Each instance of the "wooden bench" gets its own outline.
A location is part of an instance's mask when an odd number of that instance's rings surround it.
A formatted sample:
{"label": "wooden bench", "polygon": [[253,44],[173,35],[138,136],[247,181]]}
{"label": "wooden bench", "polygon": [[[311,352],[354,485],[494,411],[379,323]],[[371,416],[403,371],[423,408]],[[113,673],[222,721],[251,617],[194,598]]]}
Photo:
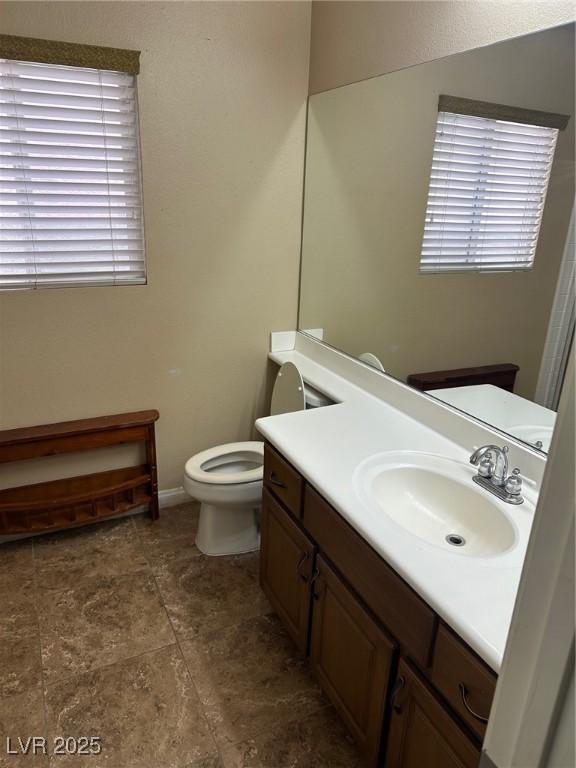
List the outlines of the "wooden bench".
{"label": "wooden bench", "polygon": [[143,443],[145,447],[145,463],[111,470],[0,490],[0,535],[36,533],[74,527],[110,518],[140,506],[148,505],[152,519],[159,517],[155,436],[155,423],[159,416],[157,409],[59,423],[0,431],[0,464],[96,449],[122,444]]}
{"label": "wooden bench", "polygon": [[502,388],[513,393],[516,375],[519,369],[518,365],[510,363],[505,363],[468,368],[434,371],[412,374],[407,377],[407,383],[420,391],[428,391],[436,389],[488,384]]}

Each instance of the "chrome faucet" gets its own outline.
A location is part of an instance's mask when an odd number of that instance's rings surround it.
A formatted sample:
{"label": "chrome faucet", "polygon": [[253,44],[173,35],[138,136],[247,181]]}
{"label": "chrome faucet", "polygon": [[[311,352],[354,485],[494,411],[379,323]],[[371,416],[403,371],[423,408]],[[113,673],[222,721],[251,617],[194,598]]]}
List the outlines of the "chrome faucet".
{"label": "chrome faucet", "polygon": [[487,445],[477,449],[470,457],[470,463],[474,465],[478,465],[481,459],[485,458],[491,461],[492,452],[496,454],[496,459],[489,475],[485,474],[481,476],[490,476],[493,483],[498,486],[504,486],[508,473],[508,461],[507,454],[509,450],[507,446],[499,447],[495,445]]}
{"label": "chrome faucet", "polygon": [[[470,463],[479,467],[478,474],[473,477],[474,481],[482,487],[496,495],[505,502],[517,505],[523,503],[522,490],[522,481],[519,468],[514,469],[512,474],[508,475],[508,446],[499,447],[494,445],[486,445],[475,450],[470,457]],[[495,453],[495,461],[491,460]]]}

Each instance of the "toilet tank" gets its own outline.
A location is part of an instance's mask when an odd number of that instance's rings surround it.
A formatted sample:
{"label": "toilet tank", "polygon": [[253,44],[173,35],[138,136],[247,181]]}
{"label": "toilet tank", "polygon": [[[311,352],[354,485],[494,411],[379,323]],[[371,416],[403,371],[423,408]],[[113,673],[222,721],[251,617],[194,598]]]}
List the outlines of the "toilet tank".
{"label": "toilet tank", "polygon": [[311,409],[330,405],[334,404],[334,401],[326,395],[313,387],[309,383],[304,383],[304,389],[306,405],[306,409]]}

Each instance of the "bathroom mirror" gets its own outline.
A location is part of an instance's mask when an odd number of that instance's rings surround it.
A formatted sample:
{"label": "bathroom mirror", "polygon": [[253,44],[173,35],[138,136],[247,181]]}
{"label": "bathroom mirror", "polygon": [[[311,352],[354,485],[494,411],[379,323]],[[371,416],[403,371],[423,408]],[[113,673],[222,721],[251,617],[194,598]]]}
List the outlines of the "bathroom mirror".
{"label": "bathroom mirror", "polygon": [[427,63],[312,95],[309,100],[299,322],[300,329],[357,358],[368,352],[379,360],[386,372],[546,452],[549,445],[568,352],[574,329],[574,23]]}

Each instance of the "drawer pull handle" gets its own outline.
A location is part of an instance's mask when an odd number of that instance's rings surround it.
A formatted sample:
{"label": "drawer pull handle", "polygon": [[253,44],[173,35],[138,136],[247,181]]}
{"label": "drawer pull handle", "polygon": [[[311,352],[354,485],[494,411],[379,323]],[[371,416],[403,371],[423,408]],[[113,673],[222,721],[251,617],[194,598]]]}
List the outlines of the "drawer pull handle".
{"label": "drawer pull handle", "polygon": [[308,583],[309,580],[307,576],[301,572],[301,568],[304,564],[309,558],[310,552],[304,552],[300,558],[297,567],[297,572],[300,577],[304,582],[304,583]]}
{"label": "drawer pull handle", "polygon": [[310,579],[310,582],[312,590],[312,598],[317,601],[320,597],[320,593],[316,592],[315,585],[316,581],[320,575],[320,572],[317,566],[314,569],[314,570]]}
{"label": "drawer pull handle", "polygon": [[279,480],[275,472],[271,472],[270,476],[270,480],[271,484],[277,487],[285,489],[287,488],[286,484],[283,481]]}
{"label": "drawer pull handle", "polygon": [[467,701],[468,691],[466,687],[463,683],[459,683],[459,688],[463,704],[465,708],[474,718],[483,723],[488,723],[488,718],[482,716],[476,713],[470,706]]}
{"label": "drawer pull handle", "polygon": [[401,705],[396,700],[401,691],[404,689],[406,682],[404,676],[399,676],[396,681],[393,688],[391,696],[392,707],[396,713],[401,713]]}

